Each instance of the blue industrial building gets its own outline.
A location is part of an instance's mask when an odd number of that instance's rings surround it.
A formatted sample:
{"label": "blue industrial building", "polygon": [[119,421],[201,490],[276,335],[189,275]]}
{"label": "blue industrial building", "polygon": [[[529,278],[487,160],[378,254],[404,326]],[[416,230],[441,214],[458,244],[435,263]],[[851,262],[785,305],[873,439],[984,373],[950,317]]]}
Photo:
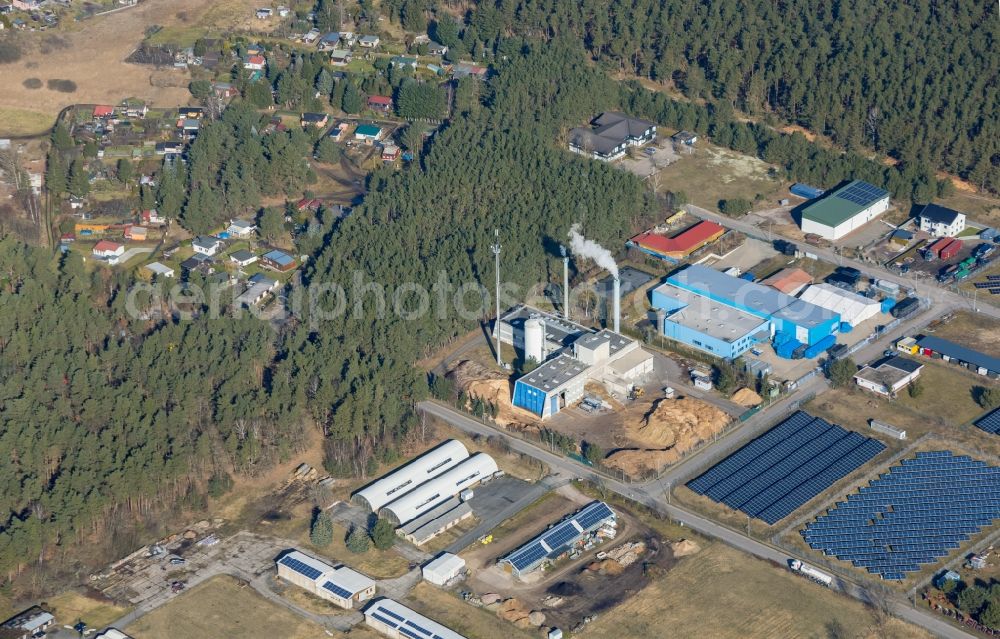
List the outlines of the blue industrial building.
{"label": "blue industrial building", "polygon": [[756,344],[772,340],[784,347],[778,353],[788,356],[798,347],[816,345],[835,334],[841,320],[840,314],[785,294],[773,288],[728,275],[704,266],[692,265],[668,277],[665,283],[654,289],[651,294],[652,305],[664,315],[661,320],[663,336],[727,359],[737,358]]}

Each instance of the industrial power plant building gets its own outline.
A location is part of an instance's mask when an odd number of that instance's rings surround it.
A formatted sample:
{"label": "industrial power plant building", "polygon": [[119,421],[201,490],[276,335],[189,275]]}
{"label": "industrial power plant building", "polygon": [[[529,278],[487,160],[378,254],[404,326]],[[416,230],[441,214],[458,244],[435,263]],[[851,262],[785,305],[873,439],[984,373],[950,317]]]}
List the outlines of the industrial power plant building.
{"label": "industrial power plant building", "polygon": [[703,351],[727,359],[734,359],[758,344],[773,339],[779,356],[788,357],[801,346],[808,348],[827,348],[835,343],[835,335],[841,320],[838,313],[785,294],[773,288],[728,275],[702,265],[692,265],[672,275],[651,293],[651,303],[658,311],[658,328],[664,336]]}
{"label": "industrial power plant building", "polygon": [[[606,329],[578,337],[570,349],[565,349],[516,381],[512,401],[514,405],[530,411],[543,418],[551,417],[583,397],[585,385],[591,381],[601,382],[609,391],[625,395],[631,387],[645,379],[653,369],[653,357],[634,340]],[[533,349],[542,341],[528,333],[525,338],[527,359],[534,358],[538,351]]]}
{"label": "industrial power plant building", "polygon": [[[469,516],[456,496],[487,478],[492,478],[499,470],[493,458],[482,452],[470,456],[465,446],[456,440],[448,440],[353,494],[352,501],[398,525],[408,524],[434,511],[438,515],[430,521],[421,521],[419,534],[424,541],[434,536],[433,532],[445,529],[458,519]],[[406,530],[405,534],[412,534],[415,530]],[[453,508],[446,508],[449,503]]]}
{"label": "industrial power plant building", "polygon": [[445,626],[420,614],[392,599],[384,598],[371,603],[364,611],[366,624],[385,636],[394,639],[468,639]]}
{"label": "industrial power plant building", "polygon": [[374,596],[376,583],[368,577],[345,566],[341,566],[336,568],[294,549],[276,561],[278,576],[304,589],[317,596],[346,609],[353,609],[356,603],[360,603]]}
{"label": "industrial power plant building", "polygon": [[606,503],[598,501],[589,504],[575,514],[552,527],[534,539],[500,560],[501,567],[509,568],[515,576],[523,576],[537,569],[547,562],[558,557],[581,542],[595,534],[602,538],[612,538],[616,535],[617,527],[616,515]]}
{"label": "industrial power plant building", "polygon": [[884,190],[859,180],[855,180],[804,206],[801,213],[801,228],[804,233],[812,233],[828,240],[838,240],[885,212],[889,206],[890,194]]}
{"label": "industrial power plant building", "polygon": [[[500,341],[524,352],[527,358],[535,357],[538,362],[544,361],[544,353],[551,353],[570,346],[580,336],[589,333],[591,329],[554,314],[531,307],[520,305],[501,317],[499,324],[499,337]],[[530,354],[525,340],[526,336],[530,332],[532,341]]]}

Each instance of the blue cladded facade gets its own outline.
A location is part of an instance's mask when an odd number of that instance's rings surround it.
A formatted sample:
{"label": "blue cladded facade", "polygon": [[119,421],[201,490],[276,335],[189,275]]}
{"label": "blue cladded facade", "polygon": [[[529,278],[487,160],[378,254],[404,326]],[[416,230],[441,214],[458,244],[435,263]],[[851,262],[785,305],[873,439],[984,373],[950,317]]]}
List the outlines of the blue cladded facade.
{"label": "blue cladded facade", "polygon": [[553,405],[554,410],[546,411],[546,404],[547,394],[543,391],[532,386],[519,379],[515,384],[513,399],[513,404],[521,408],[531,411],[541,417],[551,414],[558,411],[558,405],[557,398],[553,397],[554,402],[548,402]]}

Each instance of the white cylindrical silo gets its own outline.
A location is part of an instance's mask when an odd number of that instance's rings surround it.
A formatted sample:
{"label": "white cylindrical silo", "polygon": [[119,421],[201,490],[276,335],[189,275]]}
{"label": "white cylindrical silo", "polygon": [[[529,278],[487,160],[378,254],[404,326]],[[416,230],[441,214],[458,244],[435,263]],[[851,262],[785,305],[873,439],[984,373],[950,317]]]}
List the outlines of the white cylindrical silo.
{"label": "white cylindrical silo", "polygon": [[544,356],[545,324],[541,318],[531,317],[525,321],[524,328],[524,339],[525,359],[541,363]]}

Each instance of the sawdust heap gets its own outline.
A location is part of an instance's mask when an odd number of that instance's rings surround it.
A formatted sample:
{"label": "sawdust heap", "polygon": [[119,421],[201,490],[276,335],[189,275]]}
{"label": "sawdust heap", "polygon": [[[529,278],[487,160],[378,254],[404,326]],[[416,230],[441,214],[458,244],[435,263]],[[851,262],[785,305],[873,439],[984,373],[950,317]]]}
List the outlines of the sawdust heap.
{"label": "sawdust heap", "polygon": [[677,399],[661,399],[654,403],[650,411],[625,417],[624,430],[628,437],[644,447],[617,451],[606,458],[605,464],[631,475],[639,475],[651,471],[657,472],[665,466],[675,463],[687,452],[702,442],[711,438],[729,423],[730,417],[724,411],[703,401],[689,397],[681,397]]}
{"label": "sawdust heap", "polygon": [[741,388],[732,395],[731,401],[745,407],[750,408],[761,404],[763,400],[759,394],[748,388]]}
{"label": "sawdust heap", "polygon": [[606,559],[602,561],[596,561],[588,564],[586,568],[588,571],[596,573],[603,576],[616,576],[622,574],[625,569],[620,562],[613,559]]}
{"label": "sawdust heap", "polygon": [[456,387],[471,398],[479,398],[497,406],[498,412],[495,422],[502,427],[521,429],[539,429],[537,417],[533,413],[514,406],[511,402],[511,391],[509,379],[500,372],[488,369],[478,362],[470,360],[464,360],[457,363],[449,369],[447,376],[455,383]]}
{"label": "sawdust heap", "polygon": [[696,543],[687,539],[681,539],[681,540],[671,543],[670,546],[672,553],[675,558],[678,558],[695,554],[700,551],[700,546]]}
{"label": "sawdust heap", "polygon": [[544,614],[538,611],[532,611],[522,602],[516,598],[511,598],[502,602],[497,611],[498,616],[512,623],[520,628],[540,627],[545,620]]}

